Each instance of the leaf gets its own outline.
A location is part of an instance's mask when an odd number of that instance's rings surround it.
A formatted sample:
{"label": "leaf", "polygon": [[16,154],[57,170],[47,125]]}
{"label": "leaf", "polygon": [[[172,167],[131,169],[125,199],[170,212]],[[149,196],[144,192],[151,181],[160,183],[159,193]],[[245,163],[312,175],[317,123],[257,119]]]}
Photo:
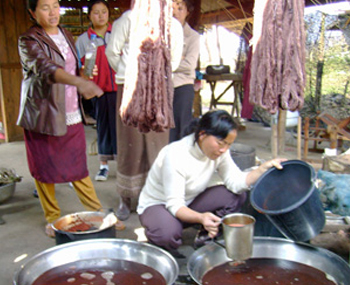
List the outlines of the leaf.
{"label": "leaf", "polygon": [[22,180],[22,176],[18,176],[15,171],[14,169],[0,168],[0,185],[7,184],[15,182],[19,182]]}

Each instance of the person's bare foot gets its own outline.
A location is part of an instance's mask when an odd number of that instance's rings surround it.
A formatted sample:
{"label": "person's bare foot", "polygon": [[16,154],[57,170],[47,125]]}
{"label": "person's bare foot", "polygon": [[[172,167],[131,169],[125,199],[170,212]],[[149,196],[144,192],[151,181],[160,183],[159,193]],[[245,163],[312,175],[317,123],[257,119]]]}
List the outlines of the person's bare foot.
{"label": "person's bare foot", "polygon": [[121,231],[125,229],[126,227],[124,223],[120,220],[118,219],[115,225],[115,229],[119,231]]}
{"label": "person's bare foot", "polygon": [[52,238],[55,238],[55,232],[53,228],[51,223],[48,223],[45,227],[45,233],[48,237]]}

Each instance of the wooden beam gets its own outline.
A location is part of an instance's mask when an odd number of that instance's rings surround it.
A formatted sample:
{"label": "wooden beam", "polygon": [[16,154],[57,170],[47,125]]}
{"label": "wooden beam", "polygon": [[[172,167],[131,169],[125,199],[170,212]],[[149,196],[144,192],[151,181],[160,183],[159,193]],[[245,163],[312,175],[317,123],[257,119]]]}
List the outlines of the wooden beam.
{"label": "wooden beam", "polygon": [[[248,13],[252,14],[254,4],[254,0],[227,0],[224,2],[226,2],[232,5],[232,7],[238,8],[243,7],[244,11]],[[80,8],[88,5],[89,1],[90,0],[59,0],[61,7],[67,7]],[[109,0],[108,2],[110,6],[114,8],[117,7],[124,9],[128,9],[130,8],[131,0]],[[332,2],[330,3],[341,2],[345,0],[305,0],[305,7],[312,6],[319,4],[326,4]],[[207,2],[213,0],[202,0],[202,2]]]}
{"label": "wooden beam", "polygon": [[234,21],[237,20],[244,19],[245,17],[250,18],[252,17],[252,13],[246,13],[248,12],[243,13],[241,9],[232,7],[234,8],[230,8],[223,10],[218,10],[213,12],[203,13],[201,17],[201,24],[203,25],[214,24],[218,24],[222,22]]}
{"label": "wooden beam", "polygon": [[[88,0],[59,0],[60,6],[63,7],[67,7],[78,8],[87,7],[89,2]],[[130,9],[131,0],[109,0],[108,3],[111,9],[112,8],[120,8],[121,10],[125,10]]]}
{"label": "wooden beam", "polygon": [[[254,0],[227,0],[225,1],[233,6],[226,7],[226,9],[218,9],[214,11],[203,12],[201,16],[201,25],[218,24],[225,22],[239,20],[253,17]],[[345,0],[305,0],[305,7],[339,2],[343,2]],[[209,0],[202,0],[202,4],[203,3]]]}

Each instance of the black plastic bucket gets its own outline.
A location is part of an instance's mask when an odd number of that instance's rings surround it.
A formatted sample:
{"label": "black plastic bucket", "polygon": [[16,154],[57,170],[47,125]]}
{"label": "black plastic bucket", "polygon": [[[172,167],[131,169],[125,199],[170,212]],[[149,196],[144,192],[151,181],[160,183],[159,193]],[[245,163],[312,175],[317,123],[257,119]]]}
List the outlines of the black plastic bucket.
{"label": "black plastic bucket", "polygon": [[316,176],[314,168],[310,165],[300,160],[291,160],[282,163],[283,169],[279,170],[273,167],[263,174],[253,187],[250,197],[251,205],[259,212],[267,215],[267,217],[284,236],[295,241],[308,241],[320,233],[324,226],[325,222],[325,218],[324,211],[318,190],[315,185]]}

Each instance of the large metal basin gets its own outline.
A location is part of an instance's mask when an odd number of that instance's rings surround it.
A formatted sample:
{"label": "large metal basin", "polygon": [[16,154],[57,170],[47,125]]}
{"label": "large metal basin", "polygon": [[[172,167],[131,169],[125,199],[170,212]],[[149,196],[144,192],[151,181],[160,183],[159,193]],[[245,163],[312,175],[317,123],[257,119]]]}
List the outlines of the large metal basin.
{"label": "large metal basin", "polygon": [[125,239],[91,239],[89,240],[78,241],[56,246],[42,252],[33,257],[24,264],[15,274],[13,284],[18,285],[31,285],[40,275],[53,268],[73,262],[85,260],[88,265],[89,260],[92,266],[96,266],[96,260],[100,260],[104,263],[103,259],[117,260],[117,259],[135,262],[146,265],[151,267],[163,275],[168,285],[173,284],[178,276],[179,268],[175,259],[167,252],[155,246],[148,244]]}
{"label": "large metal basin", "polygon": [[13,197],[15,191],[16,183],[14,182],[11,183],[3,185],[0,186],[0,204],[4,203],[12,197]]}
{"label": "large metal basin", "polygon": [[[255,237],[253,245],[253,258],[271,258],[288,260],[311,266],[324,272],[332,276],[337,281],[338,285],[350,285],[350,268],[346,262],[337,255],[325,249],[316,247],[303,243],[298,243],[285,239],[279,238],[259,237]],[[199,249],[192,254],[188,261],[187,268],[190,275],[195,282],[202,285],[201,281],[206,272],[210,269],[231,260],[227,257],[225,249],[222,246],[218,245],[213,242]]]}

